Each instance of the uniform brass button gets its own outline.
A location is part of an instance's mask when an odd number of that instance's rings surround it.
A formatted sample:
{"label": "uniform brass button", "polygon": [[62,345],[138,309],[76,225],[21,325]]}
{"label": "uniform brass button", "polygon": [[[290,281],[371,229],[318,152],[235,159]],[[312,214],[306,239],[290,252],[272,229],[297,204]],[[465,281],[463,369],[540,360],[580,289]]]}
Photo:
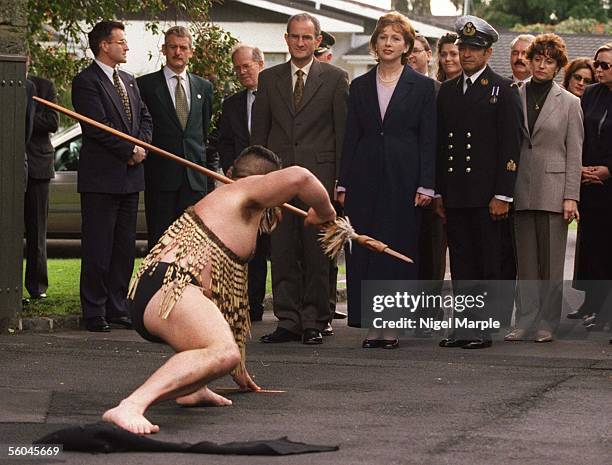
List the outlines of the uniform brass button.
{"label": "uniform brass button", "polygon": [[448,159],[448,161],[453,161],[453,156],[449,156]]}
{"label": "uniform brass button", "polygon": [[471,149],[471,144],[467,144],[466,146],[466,150],[467,148],[468,150]]}
{"label": "uniform brass button", "polygon": [[451,143],[449,146],[448,144],[448,149],[453,149],[453,145]]}
{"label": "uniform brass button", "polygon": [[470,156],[466,156],[466,160],[468,163],[471,159],[471,157]]}
{"label": "uniform brass button", "polygon": [[467,167],[466,170],[467,173],[470,173],[471,172],[471,168],[469,167]]}
{"label": "uniform brass button", "polygon": [[448,132],[448,137],[451,138],[453,137],[453,133],[451,131],[449,134]]}
{"label": "uniform brass button", "polygon": [[449,173],[453,172],[453,168],[451,167],[449,167],[448,170]]}
{"label": "uniform brass button", "polygon": [[467,132],[466,135],[467,138],[471,138],[471,133],[469,132]]}

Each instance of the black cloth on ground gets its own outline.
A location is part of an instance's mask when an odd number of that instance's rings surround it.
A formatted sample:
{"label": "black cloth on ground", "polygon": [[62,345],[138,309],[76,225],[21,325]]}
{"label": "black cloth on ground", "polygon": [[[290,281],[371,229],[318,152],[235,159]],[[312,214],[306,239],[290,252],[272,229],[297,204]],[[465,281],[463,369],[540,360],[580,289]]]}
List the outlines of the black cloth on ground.
{"label": "black cloth on ground", "polygon": [[143,436],[135,434],[106,422],[100,422],[81,426],[73,426],[56,431],[37,439],[33,444],[62,444],[64,451],[72,451],[94,453],[132,452],[171,452],[194,453],[225,455],[256,455],[273,456],[336,451],[340,447],[334,446],[312,445],[291,441],[285,437],[272,440],[265,440],[234,442],[222,444],[204,441],[193,444],[183,442],[177,443],[155,440],[148,436]]}

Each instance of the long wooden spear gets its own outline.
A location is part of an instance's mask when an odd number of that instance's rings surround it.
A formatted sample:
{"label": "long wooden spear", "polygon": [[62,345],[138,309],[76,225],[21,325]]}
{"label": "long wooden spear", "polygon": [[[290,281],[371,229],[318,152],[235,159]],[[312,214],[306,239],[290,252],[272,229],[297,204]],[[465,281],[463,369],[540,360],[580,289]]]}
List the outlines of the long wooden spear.
{"label": "long wooden spear", "polygon": [[[409,263],[413,263],[412,259],[390,248],[385,244],[369,236],[357,234],[346,218],[337,218],[335,222],[328,225],[324,225],[320,240],[325,253],[332,258],[338,254],[346,242],[354,241],[374,251],[387,254]],[[150,151],[197,171],[225,184],[234,182],[233,180],[221,174],[180,157],[172,153],[152,145],[94,120],[57,104],[35,96],[34,100],[70,117],[93,126]],[[282,207],[302,217],[307,217],[307,212],[285,202]]]}

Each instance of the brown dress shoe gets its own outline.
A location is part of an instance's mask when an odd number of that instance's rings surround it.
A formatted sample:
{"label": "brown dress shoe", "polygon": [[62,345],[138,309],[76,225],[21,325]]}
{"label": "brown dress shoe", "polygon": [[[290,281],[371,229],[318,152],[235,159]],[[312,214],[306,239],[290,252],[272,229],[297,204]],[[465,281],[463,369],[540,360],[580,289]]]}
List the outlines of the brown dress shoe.
{"label": "brown dress shoe", "polygon": [[553,336],[551,332],[547,330],[538,330],[535,335],[534,342],[542,343],[547,342],[552,342],[553,340]]}
{"label": "brown dress shoe", "polygon": [[522,328],[516,328],[509,333],[504,336],[504,341],[514,342],[517,341],[521,341],[525,340],[526,332],[526,330]]}

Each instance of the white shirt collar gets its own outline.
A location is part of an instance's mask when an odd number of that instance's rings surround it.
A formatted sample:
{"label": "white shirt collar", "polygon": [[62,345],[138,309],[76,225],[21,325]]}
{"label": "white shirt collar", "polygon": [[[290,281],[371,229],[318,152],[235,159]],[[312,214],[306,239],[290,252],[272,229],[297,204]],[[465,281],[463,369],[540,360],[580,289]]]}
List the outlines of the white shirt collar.
{"label": "white shirt collar", "polygon": [[486,67],[486,64],[482,69],[476,72],[470,76],[467,76],[464,72],[463,75],[463,81],[465,84],[466,79],[470,79],[473,85],[476,81],[477,81],[480,75],[485,71]]}
{"label": "white shirt collar", "polygon": [[181,73],[177,73],[172,70],[166,65],[163,68],[163,72],[166,79],[167,80],[174,79],[174,76],[178,75],[182,78],[184,82],[188,82],[188,78],[186,69]]}
{"label": "white shirt collar", "polygon": [[113,79],[113,75],[115,68],[112,67],[102,62],[97,59],[94,59],[95,62],[103,71],[109,78],[112,83]]}
{"label": "white shirt collar", "polygon": [[521,82],[526,84],[527,83],[531,81],[532,76],[527,77],[529,78],[523,79],[519,79],[515,76],[513,74],[512,78],[513,82]]}
{"label": "white shirt collar", "polygon": [[291,70],[292,76],[296,73],[298,69],[302,70],[307,77],[308,75],[311,67],[314,61],[313,57],[310,62],[306,65],[299,69],[292,61],[290,62],[291,66]]}

